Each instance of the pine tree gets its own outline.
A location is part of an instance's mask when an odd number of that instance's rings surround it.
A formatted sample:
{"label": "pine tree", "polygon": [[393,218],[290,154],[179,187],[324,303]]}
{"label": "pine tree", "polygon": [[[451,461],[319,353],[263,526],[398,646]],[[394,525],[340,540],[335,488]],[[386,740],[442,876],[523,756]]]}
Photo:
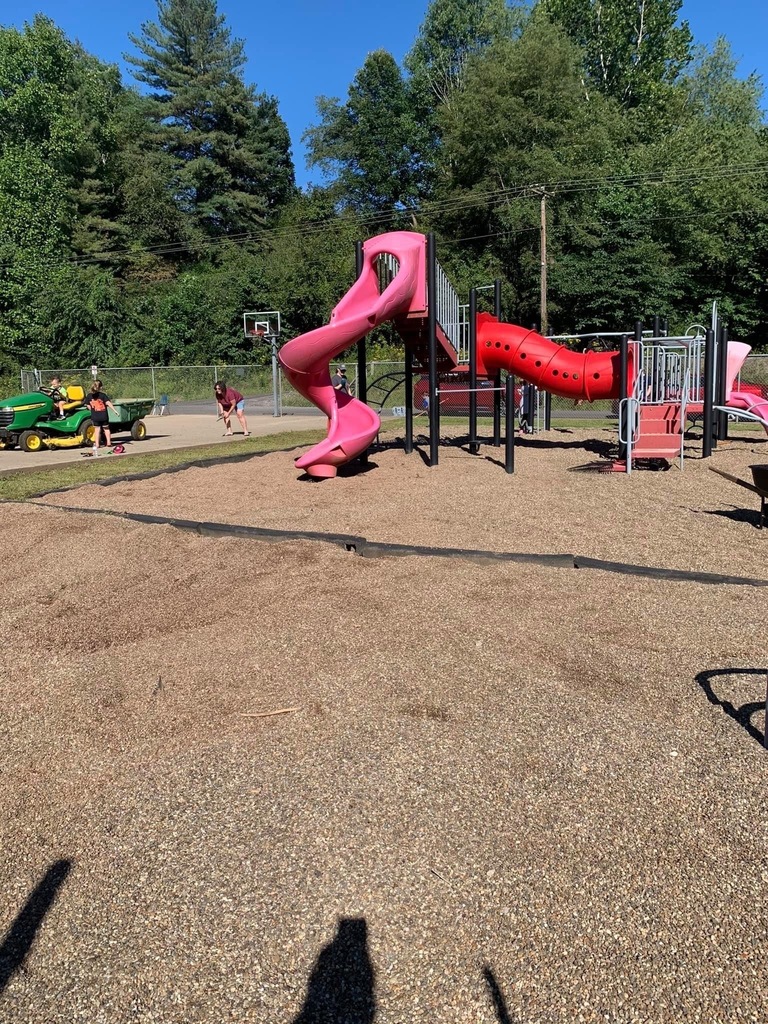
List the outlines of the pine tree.
{"label": "pine tree", "polygon": [[173,191],[179,206],[200,233],[219,236],[250,230],[265,223],[270,213],[284,203],[295,189],[288,131],[277,109],[276,101],[245,84],[242,71],[245,60],[242,41],[232,39],[223,15],[218,14],[216,0],[158,0],[158,22],[143,23],[141,35],[129,37],[140,53],[126,58],[135,67],[134,78],[150,87],[150,116],[156,127],[156,143],[172,158],[174,169]]}

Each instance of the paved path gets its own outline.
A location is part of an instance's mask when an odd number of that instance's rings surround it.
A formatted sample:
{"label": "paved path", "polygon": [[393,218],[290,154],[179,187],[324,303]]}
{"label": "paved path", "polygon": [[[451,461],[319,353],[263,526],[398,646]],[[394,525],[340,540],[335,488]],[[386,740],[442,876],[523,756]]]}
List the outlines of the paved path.
{"label": "paved path", "polygon": [[[242,439],[242,434],[236,432],[233,437],[223,437],[223,422],[217,421],[214,414],[206,415],[175,415],[146,417],[148,437],[139,442],[132,442],[127,434],[116,434],[114,439],[126,445],[126,453],[134,454],[171,449],[189,448],[215,443],[238,444]],[[81,460],[83,449],[48,449],[35,453],[27,453],[15,449],[8,451],[0,451],[0,476],[7,472]],[[263,436],[284,432],[323,428],[326,419],[320,414],[307,413],[299,415],[285,415],[279,418],[263,415],[248,415],[248,425],[253,436]],[[233,421],[233,428],[240,430],[239,424]]]}

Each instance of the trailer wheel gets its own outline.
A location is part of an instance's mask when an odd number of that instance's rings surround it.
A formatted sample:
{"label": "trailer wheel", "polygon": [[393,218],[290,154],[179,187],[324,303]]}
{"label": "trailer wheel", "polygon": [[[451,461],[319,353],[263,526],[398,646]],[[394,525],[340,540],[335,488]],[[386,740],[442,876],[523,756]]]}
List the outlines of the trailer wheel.
{"label": "trailer wheel", "polygon": [[95,432],[94,426],[92,421],[89,417],[81,422],[81,423],[77,430],[77,433],[82,436],[82,447],[92,446]]}
{"label": "trailer wheel", "polygon": [[146,425],[143,420],[137,420],[132,423],[130,432],[132,440],[143,440],[147,435],[147,430]]}
{"label": "trailer wheel", "polygon": [[31,430],[26,430],[20,436],[19,441],[19,445],[22,450],[26,452],[37,452],[43,450],[43,436],[38,432]]}

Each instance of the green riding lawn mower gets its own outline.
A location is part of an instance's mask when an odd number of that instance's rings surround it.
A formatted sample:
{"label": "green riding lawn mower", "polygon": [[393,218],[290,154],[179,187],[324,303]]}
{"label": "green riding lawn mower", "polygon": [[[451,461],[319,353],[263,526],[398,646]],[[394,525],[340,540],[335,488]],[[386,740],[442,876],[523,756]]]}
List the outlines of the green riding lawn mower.
{"label": "green riding lawn mower", "polygon": [[[55,389],[41,388],[37,391],[0,400],[0,449],[9,449],[17,446],[28,453],[51,448],[84,447],[93,444],[94,428],[89,409],[84,405],[85,395],[82,387],[69,385],[64,408],[64,417],[60,418],[57,403],[62,397]],[[129,431],[133,440],[141,440],[147,436],[147,428],[142,418],[152,410],[153,399],[115,401],[116,412],[109,408],[110,431],[114,433]]]}

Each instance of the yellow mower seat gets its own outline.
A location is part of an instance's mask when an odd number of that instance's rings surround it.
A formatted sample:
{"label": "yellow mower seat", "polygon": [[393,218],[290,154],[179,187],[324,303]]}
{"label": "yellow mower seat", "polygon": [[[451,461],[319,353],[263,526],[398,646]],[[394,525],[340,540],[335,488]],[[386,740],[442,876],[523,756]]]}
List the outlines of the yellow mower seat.
{"label": "yellow mower seat", "polygon": [[82,386],[76,385],[66,387],[67,399],[63,406],[63,410],[70,410],[79,407],[83,402],[85,393]]}

